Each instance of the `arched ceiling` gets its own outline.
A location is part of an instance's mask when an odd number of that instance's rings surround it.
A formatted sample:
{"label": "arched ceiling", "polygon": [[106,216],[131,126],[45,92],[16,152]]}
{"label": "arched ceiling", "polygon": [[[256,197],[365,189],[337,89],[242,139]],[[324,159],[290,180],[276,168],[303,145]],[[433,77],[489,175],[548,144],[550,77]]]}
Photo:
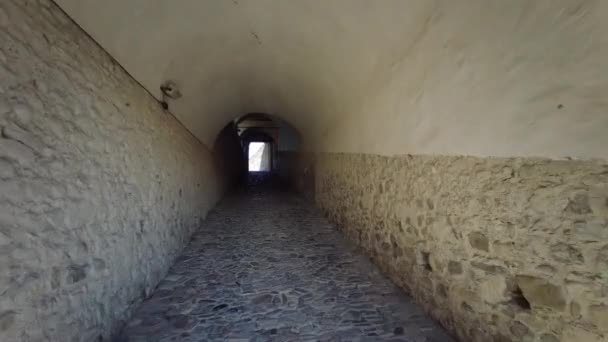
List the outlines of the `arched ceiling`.
{"label": "arched ceiling", "polygon": [[608,13],[608,2],[600,0],[523,0],[501,1],[474,0],[463,2],[448,0],[318,0],[296,1],[268,0],[56,0],[59,5],[155,96],[160,97],[159,86],[166,80],[176,81],[184,97],[170,101],[171,111],[192,133],[209,146],[227,122],[240,114],[251,112],[276,113],[303,133],[305,145],[320,151],[360,152],[384,154],[423,153],[504,156],[593,157],[608,158]]}

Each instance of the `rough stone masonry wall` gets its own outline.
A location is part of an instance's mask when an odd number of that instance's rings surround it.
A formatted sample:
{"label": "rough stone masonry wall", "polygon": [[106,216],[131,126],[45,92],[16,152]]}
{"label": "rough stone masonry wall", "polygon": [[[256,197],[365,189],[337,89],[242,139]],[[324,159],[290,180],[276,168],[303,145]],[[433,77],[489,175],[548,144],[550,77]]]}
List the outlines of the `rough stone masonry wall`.
{"label": "rough stone masonry wall", "polygon": [[316,201],[331,219],[339,224],[345,235],[357,242],[394,281],[413,296],[436,318],[464,341],[487,341],[587,342],[608,340],[608,164],[598,161],[422,156],[389,157],[349,154],[319,154],[314,157]]}
{"label": "rough stone masonry wall", "polygon": [[211,153],[193,137],[49,0],[1,0],[0,5],[0,223],[0,341],[98,341],[106,338],[117,329],[140,299],[150,293],[219,195]]}

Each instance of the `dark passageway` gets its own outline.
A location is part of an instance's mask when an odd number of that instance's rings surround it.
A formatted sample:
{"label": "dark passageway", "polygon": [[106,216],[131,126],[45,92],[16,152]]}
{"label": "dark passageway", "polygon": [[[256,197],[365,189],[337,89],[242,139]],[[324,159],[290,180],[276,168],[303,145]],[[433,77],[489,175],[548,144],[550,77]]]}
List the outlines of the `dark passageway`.
{"label": "dark passageway", "polygon": [[322,217],[321,213],[305,200],[281,187],[278,181],[256,174],[248,186],[228,196],[210,213],[206,222],[194,235],[190,244],[149,299],[143,302],[123,331],[121,341],[332,341],[453,341],[444,331],[394,285],[390,283],[354,245],[346,241],[332,224]]}
{"label": "dark passageway", "polygon": [[219,341],[333,341],[608,342],[608,72],[608,1],[571,0],[451,1],[280,0],[135,1],[113,0],[0,0],[0,342]]}

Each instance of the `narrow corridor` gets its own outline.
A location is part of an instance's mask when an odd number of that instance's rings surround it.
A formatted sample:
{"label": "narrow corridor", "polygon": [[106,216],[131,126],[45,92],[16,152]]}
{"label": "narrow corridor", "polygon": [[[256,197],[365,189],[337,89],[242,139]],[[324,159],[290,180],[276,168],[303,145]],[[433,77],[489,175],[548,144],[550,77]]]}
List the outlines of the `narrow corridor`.
{"label": "narrow corridor", "polygon": [[369,341],[453,341],[440,326],[424,314],[422,310],[385,278],[357,248],[342,238],[339,232],[310,204],[296,195],[258,180],[253,186],[225,198],[209,215],[203,226],[193,237],[189,246],[151,296],[139,308],[124,329],[119,341]]}

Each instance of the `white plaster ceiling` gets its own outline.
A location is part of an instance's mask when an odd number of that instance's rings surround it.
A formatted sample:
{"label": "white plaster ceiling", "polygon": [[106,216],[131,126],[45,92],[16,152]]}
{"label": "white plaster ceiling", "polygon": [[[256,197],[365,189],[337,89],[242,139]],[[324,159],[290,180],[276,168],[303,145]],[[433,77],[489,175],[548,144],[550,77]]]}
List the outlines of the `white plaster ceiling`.
{"label": "white plaster ceiling", "polygon": [[265,112],[279,115],[300,130],[306,145],[321,151],[359,152],[385,154],[423,153],[503,156],[608,157],[608,1],[566,0],[455,1],[451,0],[141,0],[56,0],[59,5],[155,96],[160,97],[159,85],[166,80],[174,80],[184,96],[169,103],[172,113],[203,142],[210,146],[221,128],[234,117],[250,112]]}

